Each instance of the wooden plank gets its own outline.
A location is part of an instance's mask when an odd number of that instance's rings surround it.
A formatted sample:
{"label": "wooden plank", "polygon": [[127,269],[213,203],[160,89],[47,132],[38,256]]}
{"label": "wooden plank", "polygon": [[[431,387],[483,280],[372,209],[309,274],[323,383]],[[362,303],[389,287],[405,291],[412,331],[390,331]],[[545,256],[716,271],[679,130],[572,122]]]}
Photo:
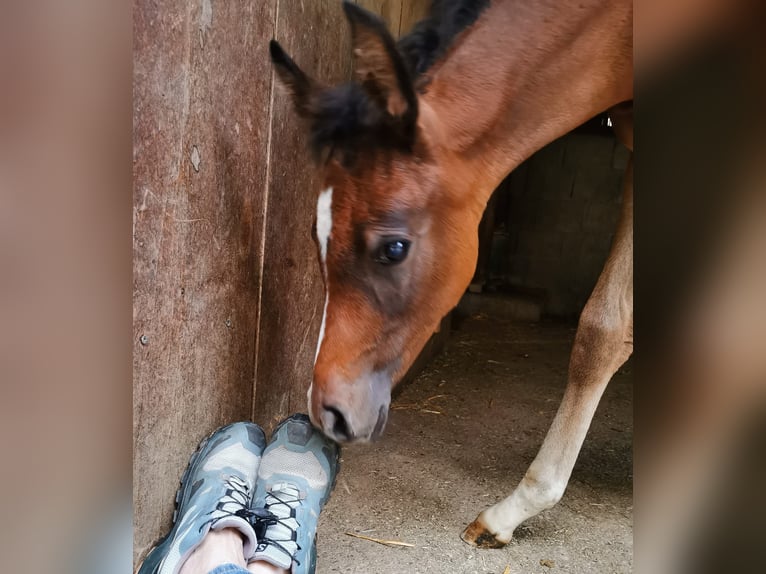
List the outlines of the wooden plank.
{"label": "wooden plank", "polygon": [[[307,147],[307,135],[304,125],[292,110],[292,103],[279,86],[274,91],[268,203],[266,223],[261,311],[255,381],[254,419],[268,429],[285,416],[296,411],[307,412],[306,391],[311,381],[317,340],[323,307],[323,288],[315,245],[310,235],[320,184]],[[350,78],[351,53],[348,27],[339,2],[302,2],[280,1],[276,38],[301,67],[310,75],[328,84]]]}
{"label": "wooden plank", "polygon": [[356,4],[379,15],[383,18],[392,34],[396,38],[398,37],[402,12],[402,0],[356,0]]}
{"label": "wooden plank", "polygon": [[266,47],[274,28],[275,3],[258,0],[224,3],[202,2],[135,0],[134,13],[134,558],[139,558],[170,526],[174,494],[182,471],[200,439],[218,425],[250,417],[260,263],[259,243],[263,228],[271,73]]}
{"label": "wooden plank", "polygon": [[424,18],[428,14],[432,0],[356,0],[357,4],[377,14],[381,15],[387,24],[395,39],[407,33],[415,23]]}
{"label": "wooden plank", "polygon": [[407,34],[417,22],[425,18],[429,12],[432,0],[403,0],[402,7],[399,31],[400,36]]}

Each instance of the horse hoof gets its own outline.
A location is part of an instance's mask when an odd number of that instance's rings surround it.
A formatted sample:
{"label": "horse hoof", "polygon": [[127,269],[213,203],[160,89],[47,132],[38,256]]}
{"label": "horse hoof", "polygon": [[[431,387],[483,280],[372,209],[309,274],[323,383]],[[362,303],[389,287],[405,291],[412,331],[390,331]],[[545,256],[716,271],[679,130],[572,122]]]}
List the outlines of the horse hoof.
{"label": "horse hoof", "polygon": [[496,549],[503,548],[507,543],[500,540],[483,525],[478,517],[467,527],[461,535],[461,539],[467,543],[478,548],[487,549]]}

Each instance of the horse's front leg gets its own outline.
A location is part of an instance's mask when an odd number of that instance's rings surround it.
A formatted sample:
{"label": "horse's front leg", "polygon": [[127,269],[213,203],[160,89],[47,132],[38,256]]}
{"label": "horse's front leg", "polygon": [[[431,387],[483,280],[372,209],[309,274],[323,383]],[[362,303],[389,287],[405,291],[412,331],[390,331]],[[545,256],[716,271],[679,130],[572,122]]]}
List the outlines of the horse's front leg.
{"label": "horse's front leg", "polygon": [[625,362],[632,352],[633,247],[632,226],[632,162],[625,176],[624,203],[620,221],[609,257],[594,289],[581,315],[570,360],[567,386],[560,406],[538,454],[518,486],[509,497],[482,512],[467,528],[462,535],[463,540],[478,547],[493,548],[502,547],[510,541],[517,526],[527,519],[556,504],[563,495],[592,418],[603,392],[614,373]]}

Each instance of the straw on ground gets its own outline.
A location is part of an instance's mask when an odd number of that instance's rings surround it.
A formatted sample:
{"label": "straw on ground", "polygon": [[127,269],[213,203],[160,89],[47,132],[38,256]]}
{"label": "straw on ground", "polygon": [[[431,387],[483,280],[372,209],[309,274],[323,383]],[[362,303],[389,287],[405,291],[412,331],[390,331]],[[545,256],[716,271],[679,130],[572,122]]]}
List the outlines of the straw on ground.
{"label": "straw on ground", "polygon": [[344,533],[349,536],[373,542],[380,544],[389,546],[410,547],[414,547],[415,545],[410,543],[394,540],[387,540],[370,537],[350,532]]}

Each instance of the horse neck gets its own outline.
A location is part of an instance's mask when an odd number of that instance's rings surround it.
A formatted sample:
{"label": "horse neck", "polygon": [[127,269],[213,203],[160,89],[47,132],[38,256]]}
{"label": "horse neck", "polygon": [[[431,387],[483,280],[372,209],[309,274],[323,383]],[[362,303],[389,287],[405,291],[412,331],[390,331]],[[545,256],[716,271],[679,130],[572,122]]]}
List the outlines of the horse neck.
{"label": "horse neck", "polygon": [[495,0],[470,29],[466,30],[440,64],[436,65],[427,78],[426,92],[421,98],[424,120],[437,125],[434,132],[443,156],[443,180],[459,194],[470,194],[479,215],[492,192],[509,172],[538,149],[616,103],[632,98],[632,0]]}

